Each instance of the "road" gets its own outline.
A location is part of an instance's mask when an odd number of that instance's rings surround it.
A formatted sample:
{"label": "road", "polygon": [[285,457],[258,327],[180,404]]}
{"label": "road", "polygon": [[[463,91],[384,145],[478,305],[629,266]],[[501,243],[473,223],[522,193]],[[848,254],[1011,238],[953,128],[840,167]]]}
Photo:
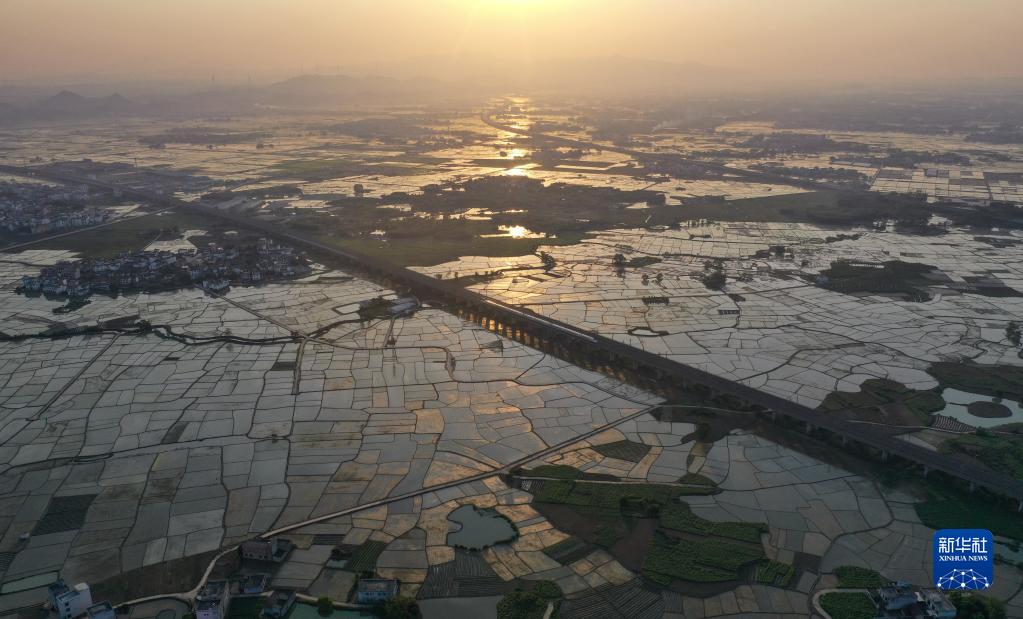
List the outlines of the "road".
{"label": "road", "polygon": [[885,456],[892,456],[923,466],[924,472],[937,471],[1017,501],[1023,512],[1023,480],[989,468],[958,454],[944,454],[899,439],[879,428],[847,421],[834,412],[820,411],[659,355],[630,346],[607,337],[487,297],[447,281],[437,279],[393,264],[380,258],[326,244],[274,225],[177,199],[124,187],[116,187],[106,182],[62,175],[31,168],[0,166],[0,171],[72,183],[87,184],[112,190],[117,189],[127,196],[133,196],[161,206],[174,207],[229,221],[237,226],[256,230],[299,246],[358,265],[372,274],[409,288],[424,298],[439,298],[466,307],[507,324],[522,325],[536,333],[547,334],[583,351],[609,355],[615,363],[646,370],[652,375],[707,387],[712,393],[725,394],[799,422],[809,428],[826,431],[843,439],[878,450]]}
{"label": "road", "polygon": [[830,589],[823,589],[815,591],[812,597],[812,607],[817,614],[825,619],[832,619],[832,616],[824,610],[820,602],[820,598],[829,593],[854,594],[861,594],[865,596],[869,596],[869,590],[856,588],[852,589],[842,589],[832,588]]}

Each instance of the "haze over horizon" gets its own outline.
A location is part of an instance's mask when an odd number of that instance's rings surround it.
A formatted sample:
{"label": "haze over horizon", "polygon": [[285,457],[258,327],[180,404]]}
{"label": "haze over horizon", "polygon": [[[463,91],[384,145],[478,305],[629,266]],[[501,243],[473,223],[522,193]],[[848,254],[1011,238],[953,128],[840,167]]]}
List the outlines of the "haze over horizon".
{"label": "haze over horizon", "polygon": [[271,80],[313,71],[468,79],[512,73],[528,74],[552,59],[620,57],[707,67],[744,81],[933,81],[1020,77],[1023,41],[1014,30],[1023,20],[1023,3],[1006,0],[983,0],[968,4],[951,0],[911,0],[894,4],[873,0],[851,3],[828,0],[788,0],[768,3],[751,0],[637,0],[627,3],[604,0],[438,0],[426,3],[404,0],[352,1],[308,0],[132,1],[124,0],[8,0],[0,6],[0,78],[6,82],[55,83],[79,80],[150,79],[208,80],[215,75],[223,83]]}

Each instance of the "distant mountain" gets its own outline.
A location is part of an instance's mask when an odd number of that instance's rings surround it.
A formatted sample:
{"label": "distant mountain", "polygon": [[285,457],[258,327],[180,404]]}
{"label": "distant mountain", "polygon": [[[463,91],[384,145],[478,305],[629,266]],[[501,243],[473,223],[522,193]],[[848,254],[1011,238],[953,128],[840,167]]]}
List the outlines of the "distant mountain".
{"label": "distant mountain", "polygon": [[0,125],[12,124],[20,120],[22,115],[22,110],[18,107],[11,104],[0,102]]}
{"label": "distant mountain", "polygon": [[482,97],[511,92],[566,94],[592,94],[621,97],[681,94],[734,88],[739,76],[735,71],[691,63],[616,57],[576,59],[557,59],[539,62],[477,58],[430,57],[373,66],[352,67],[352,72],[338,75],[304,75],[272,84],[260,90],[268,104],[305,107],[384,100],[417,100],[437,98]]}
{"label": "distant mountain", "polygon": [[64,90],[56,94],[29,105],[18,107],[7,105],[0,106],[0,118],[9,121],[28,121],[65,120],[136,115],[144,108],[116,93],[105,97],[85,97],[72,91]]}
{"label": "distant mountain", "polygon": [[34,108],[38,110],[49,111],[60,114],[83,116],[109,116],[135,113],[141,107],[117,93],[104,97],[85,97],[69,91],[63,91],[40,102]]}
{"label": "distant mountain", "polygon": [[660,94],[677,94],[681,92],[735,89],[740,82],[748,82],[747,76],[731,69],[693,63],[614,56],[582,58],[559,58],[535,61],[526,59],[451,55],[413,58],[403,62],[349,67],[343,70],[352,75],[380,74],[406,79],[416,77],[445,81],[461,90],[473,90],[483,93],[506,93],[510,91],[563,94],[593,94],[622,96]]}
{"label": "distant mountain", "polygon": [[[652,96],[674,96],[736,89],[736,84],[747,80],[733,71],[698,64],[620,57],[545,60],[502,59],[473,56],[415,58],[404,62],[351,68],[351,72],[334,75],[302,75],[267,85],[204,89],[185,94],[178,92],[151,96],[142,104],[115,93],[108,96],[87,96],[69,88],[42,99],[19,98],[16,105],[0,106],[0,122],[37,122],[110,118],[144,115],[183,119],[209,115],[240,115],[291,110],[318,110],[346,106],[396,105],[463,101],[475,104],[490,96],[518,92],[528,94],[594,95],[621,98]],[[99,86],[83,86],[88,93],[102,92]]]}
{"label": "distant mountain", "polygon": [[83,106],[88,104],[88,99],[76,93],[67,90],[63,90],[55,95],[37,102],[31,107],[38,111],[64,113],[81,109]]}

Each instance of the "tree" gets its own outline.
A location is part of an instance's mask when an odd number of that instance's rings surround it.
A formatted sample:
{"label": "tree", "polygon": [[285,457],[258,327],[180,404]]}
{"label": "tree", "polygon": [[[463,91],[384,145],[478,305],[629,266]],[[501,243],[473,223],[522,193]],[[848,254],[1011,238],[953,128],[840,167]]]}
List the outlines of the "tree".
{"label": "tree", "polygon": [[958,619],[1003,619],[1007,618],[1005,603],[1000,600],[984,596],[954,591],[948,596],[958,611],[957,615]]}
{"label": "tree", "polygon": [[540,251],[539,256],[542,262],[545,271],[549,271],[556,266],[556,260],[549,253],[544,251]]}
{"label": "tree", "polygon": [[1023,330],[1018,322],[1012,321],[1006,327],[1005,331],[1007,339],[1015,346],[1019,347],[1023,338]]}
{"label": "tree", "polygon": [[507,593],[498,604],[497,610],[499,619],[539,619],[543,617],[549,604],[548,600],[536,594],[519,590]]}
{"label": "tree", "polygon": [[416,619],[421,616],[418,605],[415,599],[407,596],[397,596],[388,599],[377,605],[376,614],[383,619]]}
{"label": "tree", "polygon": [[700,278],[701,280],[708,289],[716,290],[720,290],[724,289],[726,282],[726,277],[723,271],[719,269],[714,269],[704,273]]}
{"label": "tree", "polygon": [[318,613],[322,616],[327,616],[333,613],[334,608],[333,606],[333,602],[329,596],[324,596],[317,599],[317,607]]}

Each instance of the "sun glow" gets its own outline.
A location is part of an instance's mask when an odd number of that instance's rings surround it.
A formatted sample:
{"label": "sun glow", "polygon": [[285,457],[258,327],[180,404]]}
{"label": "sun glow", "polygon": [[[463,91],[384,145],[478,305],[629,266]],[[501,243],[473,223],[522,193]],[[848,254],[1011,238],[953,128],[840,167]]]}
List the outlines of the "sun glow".
{"label": "sun glow", "polygon": [[513,6],[515,7],[536,6],[546,2],[542,0],[483,0],[482,4],[485,6],[493,6],[504,7]]}

